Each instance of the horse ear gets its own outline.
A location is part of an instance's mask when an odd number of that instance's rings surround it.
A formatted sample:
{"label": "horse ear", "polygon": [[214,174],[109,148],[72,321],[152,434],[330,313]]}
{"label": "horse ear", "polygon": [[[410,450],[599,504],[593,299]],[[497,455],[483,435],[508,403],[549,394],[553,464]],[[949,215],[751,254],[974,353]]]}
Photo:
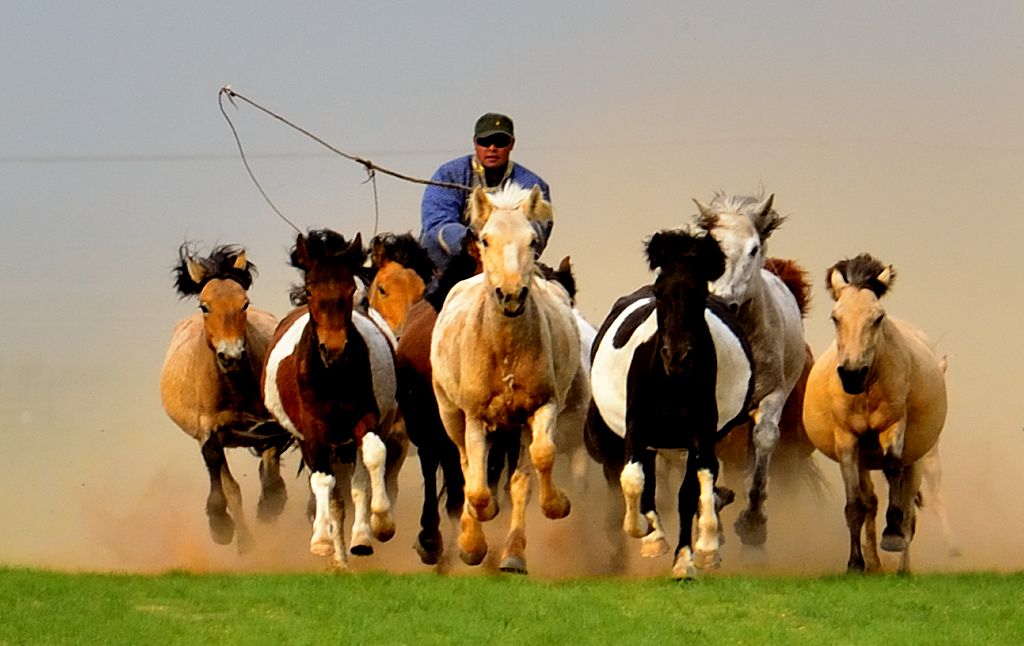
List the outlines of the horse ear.
{"label": "horse ear", "polygon": [[775,229],[777,229],[786,219],[773,210],[774,193],[765,200],[756,206],[754,220],[762,241],[767,239]]}
{"label": "horse ear", "polygon": [[189,276],[196,285],[201,285],[206,274],[206,268],[200,263],[195,260],[191,257],[186,258],[186,266]]}
{"label": "horse ear", "polygon": [[880,283],[887,289],[891,286],[891,284],[895,277],[895,271],[891,265],[887,265],[876,277],[876,280]]}
{"label": "horse ear", "polygon": [[493,209],[493,207],[485,191],[480,186],[476,186],[473,190],[470,196],[470,224],[476,231],[480,231],[486,223]]}
{"label": "horse ear", "polygon": [[535,184],[531,190],[528,200],[527,216],[529,220],[537,222],[546,222],[553,219],[553,213],[550,204],[545,200],[539,185]]}
{"label": "horse ear", "polygon": [[237,254],[233,263],[233,268],[241,271],[245,271],[248,266],[248,262],[246,258],[246,252],[243,250]]}
{"label": "horse ear", "polygon": [[829,270],[827,284],[828,282],[828,289],[833,299],[834,300],[838,300],[840,291],[849,285],[842,273],[837,267],[834,267]]}
{"label": "horse ear", "polygon": [[382,235],[378,235],[371,239],[370,247],[370,257],[372,266],[379,269],[384,263],[386,259],[386,247],[383,234]]}
{"label": "horse ear", "polygon": [[697,224],[699,227],[705,230],[710,230],[714,225],[717,219],[710,206],[694,198],[692,200],[698,209]]}
{"label": "horse ear", "polygon": [[348,247],[349,251],[355,250],[359,250],[361,252],[365,252],[362,245],[361,238],[361,232],[357,232],[356,236],[353,238]]}
{"label": "horse ear", "polygon": [[293,255],[293,264],[297,264],[297,266],[304,269],[310,266],[309,260],[307,239],[303,234],[299,233],[297,236],[295,248]]}

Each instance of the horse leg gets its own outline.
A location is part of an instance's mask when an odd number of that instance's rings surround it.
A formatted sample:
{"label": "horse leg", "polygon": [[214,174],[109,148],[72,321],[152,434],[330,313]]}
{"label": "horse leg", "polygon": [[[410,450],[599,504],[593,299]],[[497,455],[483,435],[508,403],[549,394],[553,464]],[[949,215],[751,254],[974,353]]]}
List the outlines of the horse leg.
{"label": "horse leg", "polygon": [[638,454],[644,474],[644,485],[640,500],[640,509],[650,528],[649,533],[641,539],[641,557],[652,558],[667,554],[670,550],[661,520],[657,510],[657,453],[653,451],[644,451]]}
{"label": "horse leg", "polygon": [[767,483],[771,457],[780,437],[779,421],[785,401],[785,395],[778,390],[763,398],[752,415],[754,423],[752,436],[755,452],[753,471],[748,496],[748,506],[739,516],[733,526],[744,545],[763,545],[767,537],[767,518],[764,507],[767,496]]}
{"label": "horse leg", "polygon": [[869,471],[863,467],[860,471],[861,495],[865,511],[865,521],[864,525],[862,551],[865,562],[865,572],[880,572],[882,567],[878,551],[878,544],[876,522],[878,507],[878,499],[874,488],[874,484]]}
{"label": "horse leg", "polygon": [[537,409],[530,420],[531,440],[529,447],[530,459],[538,475],[541,507],[545,517],[553,519],[565,518],[570,512],[571,506],[568,496],[554,484],[552,474],[556,447],[553,440],[557,419],[557,403],[551,401]]}
{"label": "horse leg", "polygon": [[[350,487],[353,510],[353,522],[350,543],[350,551],[353,555],[362,556],[373,555],[374,549],[371,541],[372,535],[370,524],[370,491],[371,485],[369,471],[366,467],[364,449],[360,448],[352,465]],[[363,439],[365,447],[367,438],[374,434],[368,433]]]}
{"label": "horse leg", "polygon": [[363,438],[359,452],[363,464],[367,470],[370,487],[370,524],[373,536],[382,542],[386,542],[392,538],[395,532],[395,526],[386,479],[387,448],[380,436],[375,433],[367,433]]}
{"label": "horse leg", "polygon": [[241,490],[237,482],[232,475],[225,459],[221,467],[221,480],[227,500],[227,507],[236,524],[236,535],[238,554],[244,554],[252,548],[253,540],[246,521],[242,501]]}
{"label": "horse leg", "polygon": [[[455,444],[458,450],[464,485],[464,502],[461,513],[458,543],[460,550],[460,557],[467,565],[477,565],[482,562],[487,552],[487,545],[478,514],[473,502],[478,501],[481,490],[490,498],[485,475],[486,443],[480,423],[474,420],[472,432],[462,412],[442,393],[435,389],[439,413],[448,436]],[[471,489],[477,497],[475,501],[470,495]],[[469,436],[475,436],[473,442],[469,442]]]}
{"label": "horse leg", "polygon": [[419,460],[424,484],[423,489],[424,493],[420,519],[421,530],[418,534],[414,547],[422,562],[427,565],[433,565],[438,562],[443,552],[443,542],[441,533],[439,528],[440,522],[437,482],[437,474],[439,466],[439,461],[436,452],[421,446],[419,453]]}
{"label": "horse leg", "polygon": [[703,459],[704,464],[698,464],[697,478],[699,485],[697,513],[697,536],[694,555],[695,564],[699,569],[706,570],[719,568],[721,557],[719,552],[720,544],[720,529],[716,503],[715,484],[717,465],[717,459],[713,459],[709,462]]}
{"label": "horse leg", "polygon": [[914,504],[920,484],[921,474],[919,463],[887,467],[884,470],[889,483],[889,504],[886,514],[886,527],[883,531],[881,546],[884,551],[901,552],[907,550],[913,537],[916,521]]}
{"label": "horse leg", "polygon": [[341,525],[344,517],[344,509],[337,492],[337,479],[335,475],[318,470],[310,474],[310,488],[315,504],[315,512],[313,522],[313,529],[310,541],[310,550],[313,555],[333,557],[334,566],[341,570],[348,570]]}
{"label": "horse leg", "polygon": [[679,532],[679,538],[672,570],[673,577],[677,579],[692,579],[698,576],[692,548],[693,520],[697,513],[700,494],[700,483],[697,476],[697,466],[696,451],[692,451],[687,461],[687,468],[678,492]]}
{"label": "horse leg", "polygon": [[519,459],[519,466],[513,473],[510,480],[511,516],[510,526],[499,567],[501,571],[523,574],[527,573],[525,553],[526,544],[525,521],[525,512],[530,496],[531,464],[527,460]]}
{"label": "horse leg", "polygon": [[867,509],[864,501],[862,475],[866,475],[860,467],[859,460],[859,450],[857,446],[857,438],[851,434],[837,434],[836,443],[836,451],[844,483],[846,502],[844,510],[850,538],[850,552],[847,568],[848,572],[864,572],[865,564],[861,544],[861,534]]}
{"label": "horse leg", "polygon": [[206,509],[211,537],[217,543],[223,545],[229,544],[234,537],[235,523],[227,512],[227,501],[222,482],[222,468],[226,463],[224,451],[217,433],[211,433],[207,439],[201,446],[201,451],[210,479],[210,489],[206,505]]}
{"label": "horse leg", "polygon": [[259,475],[261,483],[261,494],[257,508],[257,518],[263,521],[269,521],[274,519],[282,513],[287,499],[287,493],[284,481],[280,474],[280,451],[276,446],[262,452],[259,468]]}

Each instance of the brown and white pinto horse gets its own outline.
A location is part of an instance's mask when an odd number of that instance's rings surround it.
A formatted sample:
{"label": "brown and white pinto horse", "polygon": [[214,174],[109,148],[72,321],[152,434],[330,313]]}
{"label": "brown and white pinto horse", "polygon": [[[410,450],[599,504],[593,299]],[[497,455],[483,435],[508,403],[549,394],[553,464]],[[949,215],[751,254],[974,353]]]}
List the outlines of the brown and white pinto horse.
{"label": "brown and white pinto horse", "polygon": [[916,525],[915,500],[918,496],[923,464],[935,449],[944,424],[947,407],[944,358],[939,357],[921,329],[887,315],[879,300],[892,286],[896,271],[866,253],[834,265],[826,272],[826,284],[835,303],[831,317],[835,326],[835,341],[816,361],[808,379],[803,418],[809,436],[819,450],[840,464],[846,492],[845,514],[850,536],[849,572],[880,569],[875,521],[878,504],[869,471],[882,469],[889,483],[889,502],[881,544],[883,550],[902,553],[900,571],[909,571],[909,547]]}
{"label": "brown and white pinto horse", "polygon": [[271,314],[250,307],[247,291],[251,285],[255,269],[242,248],[229,245],[215,247],[207,258],[198,257],[183,244],[179,249],[179,261],[174,270],[176,288],[181,297],[198,296],[200,311],[176,324],[163,366],[160,384],[162,404],[170,419],[199,442],[211,482],[206,507],[212,539],[221,544],[228,544],[237,536],[238,551],[244,551],[252,540],[242,507],[240,488],[230,472],[224,449],[228,447],[247,447],[260,454],[261,495],[258,506],[258,517],[266,521],[280,514],[286,501],[286,490],[279,471],[279,455],[291,444],[291,435],[274,422],[260,397],[259,382],[264,360],[277,321]]}
{"label": "brown and white pinto horse", "polygon": [[382,542],[390,539],[396,530],[390,506],[397,491],[397,474],[406,454],[407,440],[396,421],[395,378],[393,352],[388,335],[370,319],[354,309],[355,277],[366,257],[359,234],[350,243],[334,231],[324,229],[298,235],[290,263],[302,272],[305,284],[293,291],[293,302],[298,305],[277,328],[264,372],[263,391],[265,403],[281,424],[298,438],[305,466],[311,471],[310,485],[316,503],[310,549],[316,555],[331,556],[334,567],[345,571],[348,567],[344,537],[344,500],[341,487],[350,484],[354,515],[350,552],[359,555],[372,554],[371,535]]}
{"label": "brown and white pinto horse", "polygon": [[[538,235],[531,222],[551,217],[551,209],[536,186],[531,192],[513,184],[492,196],[477,188],[470,197],[470,225],[478,234],[484,273],[458,283],[448,295],[434,328],[430,355],[434,389],[440,415],[449,436],[458,445],[465,482],[466,503],[461,518],[460,555],[467,564],[480,564],[488,549],[480,522],[492,519],[497,513],[496,495],[488,480],[488,443],[496,434],[511,433],[522,440],[510,486],[512,517],[500,567],[505,571],[526,572],[525,508],[529,497],[532,470],[538,471],[541,509],[548,518],[562,518],[570,512],[570,500],[551,478],[559,425],[573,424],[581,434],[585,402],[589,400],[589,384],[580,356],[580,336],[568,293],[562,286],[543,278],[536,269]],[[579,415],[562,415],[575,409]],[[528,445],[529,460],[522,454]]]}

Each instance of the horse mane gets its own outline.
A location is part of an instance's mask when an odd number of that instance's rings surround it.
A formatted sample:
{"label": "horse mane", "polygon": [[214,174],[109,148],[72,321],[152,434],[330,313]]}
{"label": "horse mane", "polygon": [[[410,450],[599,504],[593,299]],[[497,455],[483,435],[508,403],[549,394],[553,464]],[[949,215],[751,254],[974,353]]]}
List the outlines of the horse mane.
{"label": "horse mane", "polygon": [[862,253],[852,259],[845,259],[838,262],[826,271],[826,286],[831,282],[829,278],[834,270],[839,272],[848,284],[857,288],[870,290],[880,298],[890,289],[896,276],[895,270],[890,268],[888,283],[882,283],[877,277],[888,267],[868,253]]}
{"label": "horse mane", "polygon": [[[765,200],[763,193],[759,195],[729,195],[719,189],[714,195],[708,206],[710,212],[702,212],[696,216],[699,227],[710,230],[717,224],[718,216],[723,213],[738,212],[743,212],[750,207],[758,205]],[[779,213],[772,207],[765,216],[764,221],[758,224],[761,239],[767,239],[771,233],[782,225],[787,218]]]}
{"label": "horse mane", "polygon": [[[495,208],[513,209],[530,198],[532,188],[526,188],[515,182],[510,182],[492,193],[487,193],[488,197]],[[548,221],[553,219],[553,211],[550,203],[542,196],[531,218],[534,221]]]}
{"label": "horse mane", "polygon": [[765,259],[764,268],[780,278],[793,295],[799,307],[802,317],[806,317],[810,309],[811,293],[811,283],[808,277],[808,273],[795,261],[788,259],[769,257]]}
{"label": "horse mane", "polygon": [[[228,244],[216,246],[206,258],[197,256],[192,244],[186,241],[178,249],[178,263],[172,270],[175,288],[181,298],[199,294],[207,283],[213,279],[227,279],[236,280],[246,291],[251,287],[254,276],[257,275],[256,266],[247,260],[244,268],[234,267],[239,254],[245,253],[245,249],[239,245]],[[203,278],[198,282],[193,279],[188,269],[190,259],[194,263],[198,263],[204,270]]]}
{"label": "horse mane", "polygon": [[697,261],[708,282],[720,277],[725,268],[725,257],[717,242],[711,235],[704,233],[695,233],[688,229],[679,228],[662,230],[652,235],[645,244],[649,266],[653,270],[665,267],[670,264],[685,264],[693,267],[693,261]]}
{"label": "horse mane", "polygon": [[477,238],[472,228],[467,228],[461,244],[460,252],[452,257],[446,267],[429,282],[423,297],[435,310],[439,312],[448,294],[455,284],[478,273],[478,259],[473,250]]}
{"label": "horse mane", "polygon": [[427,252],[415,237],[410,233],[399,234],[389,233],[382,233],[375,236],[370,243],[372,266],[377,269],[386,261],[391,261],[416,272],[425,283],[429,282],[433,275],[435,267]]}
{"label": "horse mane", "polygon": [[565,288],[569,295],[571,302],[575,303],[577,288],[577,284],[575,276],[572,269],[570,256],[567,256],[562,259],[557,269],[538,261],[537,266],[540,272],[541,276],[547,280],[557,282]]}
{"label": "horse mane", "polygon": [[[346,241],[343,235],[329,229],[309,230],[305,237],[307,257],[314,263],[329,261],[343,265],[355,276],[363,276],[363,265],[367,257],[367,252],[360,244],[352,244],[361,238],[358,233],[351,241]],[[300,306],[309,302],[303,285],[296,285],[291,288],[289,296],[293,305]],[[304,266],[299,256],[298,243],[292,247],[289,256],[290,264],[301,271],[304,279],[309,267]]]}

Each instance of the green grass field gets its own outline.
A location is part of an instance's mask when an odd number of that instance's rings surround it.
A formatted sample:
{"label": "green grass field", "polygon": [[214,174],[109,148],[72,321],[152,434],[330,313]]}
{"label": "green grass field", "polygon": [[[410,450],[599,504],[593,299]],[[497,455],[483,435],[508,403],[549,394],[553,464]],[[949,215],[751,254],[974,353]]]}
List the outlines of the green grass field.
{"label": "green grass field", "polygon": [[190,574],[174,572],[157,576],[61,573],[23,569],[0,569],[0,644],[160,643],[209,644],[345,643],[360,644],[649,644],[1024,644],[1024,574],[997,574],[834,576],[820,578],[712,576],[698,581],[677,582],[667,579],[582,579],[553,582],[513,576],[460,576],[369,574],[344,575],[312,574]]}

